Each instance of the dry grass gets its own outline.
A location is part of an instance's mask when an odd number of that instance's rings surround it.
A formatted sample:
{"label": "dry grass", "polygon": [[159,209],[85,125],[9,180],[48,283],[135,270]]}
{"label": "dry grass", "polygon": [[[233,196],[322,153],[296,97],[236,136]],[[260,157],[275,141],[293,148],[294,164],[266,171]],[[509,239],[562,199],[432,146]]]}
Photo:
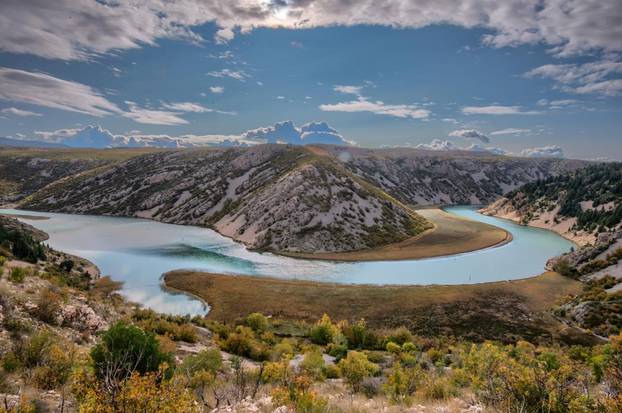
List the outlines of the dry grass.
{"label": "dry grass", "polygon": [[75,148],[0,148],[0,156],[7,157],[32,157],[62,160],[87,160],[92,159],[110,161],[123,161],[131,158],[137,156],[160,151],[164,151],[167,149],[149,148],[113,148],[109,149]]}
{"label": "dry grass", "polygon": [[525,280],[454,286],[380,286],[335,284],[246,276],[236,276],[188,271],[172,271],[164,276],[167,287],[190,293],[208,302],[211,308],[208,318],[224,322],[232,322],[253,312],[260,312],[280,319],[313,322],[326,313],[336,320],[356,320],[364,318],[370,326],[377,328],[405,326],[418,334],[426,336],[451,335],[479,340],[483,339],[549,341],[559,334],[577,336],[579,332],[566,330],[545,311],[552,306],[559,297],[578,292],[581,287],[580,283],[551,272]]}
{"label": "dry grass", "polygon": [[424,209],[417,210],[417,214],[422,216],[435,225],[432,229],[401,242],[366,250],[336,253],[289,253],[284,255],[300,258],[326,260],[349,261],[400,260],[425,258],[441,256],[473,251],[484,248],[501,245],[511,240],[511,234],[500,228],[487,224],[462,218],[445,212],[439,209]]}

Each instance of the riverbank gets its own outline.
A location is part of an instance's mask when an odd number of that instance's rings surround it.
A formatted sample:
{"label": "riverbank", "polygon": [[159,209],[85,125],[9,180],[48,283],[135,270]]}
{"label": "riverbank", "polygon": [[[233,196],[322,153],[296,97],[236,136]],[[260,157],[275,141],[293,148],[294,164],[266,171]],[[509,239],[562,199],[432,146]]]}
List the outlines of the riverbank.
{"label": "riverbank", "polygon": [[424,336],[453,336],[479,340],[490,339],[510,342],[522,339],[547,342],[558,340],[569,342],[591,342],[590,338],[578,330],[565,326],[550,315],[547,310],[561,297],[579,292],[582,284],[551,271],[529,279],[468,285],[396,286],[347,285],[306,281],[188,271],[173,271],[163,275],[163,282],[168,287],[197,296],[210,305],[209,319],[225,323],[231,323],[253,312],[258,312],[288,321],[313,322],[326,313],[334,319],[355,321],[364,318],[369,326],[376,328],[387,328],[405,326],[415,333]]}
{"label": "riverbank", "polygon": [[446,212],[440,209],[432,208],[417,210],[417,213],[434,224],[434,228],[428,230],[421,234],[398,243],[391,244],[371,249],[346,252],[316,253],[280,253],[284,255],[296,258],[352,262],[357,261],[384,261],[418,259],[438,257],[476,251],[482,249],[504,245],[512,240],[512,235],[503,229],[487,224],[463,218]]}

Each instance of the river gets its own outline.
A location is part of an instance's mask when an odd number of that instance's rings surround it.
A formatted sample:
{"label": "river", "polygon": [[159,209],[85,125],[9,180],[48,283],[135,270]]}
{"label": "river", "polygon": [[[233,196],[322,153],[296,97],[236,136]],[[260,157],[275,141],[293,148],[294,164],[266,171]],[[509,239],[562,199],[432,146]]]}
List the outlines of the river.
{"label": "river", "polygon": [[157,311],[175,314],[205,314],[207,310],[202,302],[183,294],[173,294],[162,289],[161,274],[174,269],[195,269],[223,273],[242,274],[354,284],[402,284],[415,285],[476,283],[525,278],[542,273],[547,259],[569,250],[573,246],[571,242],[550,231],[517,225],[509,221],[480,214],[470,207],[449,207],[445,211],[467,218],[491,224],[504,229],[513,235],[512,241],[504,245],[468,253],[442,257],[416,260],[360,262],[349,263],[296,259],[249,251],[243,246],[209,229],[197,227],[166,224],[142,219],[62,214],[3,209],[0,213],[45,216],[46,220],[23,220],[49,234],[48,244],[53,248],[88,259],[98,266],[103,274],[123,283],[122,294],[132,301],[140,303]]}

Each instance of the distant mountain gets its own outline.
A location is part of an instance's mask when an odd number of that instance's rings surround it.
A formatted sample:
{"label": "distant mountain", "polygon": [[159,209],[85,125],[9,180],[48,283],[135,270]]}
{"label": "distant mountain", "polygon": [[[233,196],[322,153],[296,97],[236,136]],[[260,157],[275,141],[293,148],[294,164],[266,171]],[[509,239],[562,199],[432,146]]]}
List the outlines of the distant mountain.
{"label": "distant mountain", "polygon": [[622,163],[598,163],[585,168],[529,183],[509,193],[486,209],[486,213],[512,219],[522,223],[551,229],[574,240],[580,244],[593,243],[600,233],[611,232],[622,228]]}
{"label": "distant mountain", "polygon": [[25,140],[9,138],[4,137],[0,137],[0,146],[20,147],[41,148],[59,148],[66,147],[66,145],[56,143],[34,140]]}

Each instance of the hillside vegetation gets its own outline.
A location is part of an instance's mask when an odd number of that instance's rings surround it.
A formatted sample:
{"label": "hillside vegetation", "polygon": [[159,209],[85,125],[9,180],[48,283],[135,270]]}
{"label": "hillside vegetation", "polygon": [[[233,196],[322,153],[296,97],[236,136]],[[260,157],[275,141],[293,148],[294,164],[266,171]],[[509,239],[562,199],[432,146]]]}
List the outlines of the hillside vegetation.
{"label": "hillside vegetation", "polygon": [[580,243],[594,242],[599,234],[618,230],[622,221],[622,163],[617,163],[594,164],[582,169],[529,183],[507,194],[505,198],[498,201],[489,208],[488,213],[509,217],[526,224],[548,227],[576,240]]}

